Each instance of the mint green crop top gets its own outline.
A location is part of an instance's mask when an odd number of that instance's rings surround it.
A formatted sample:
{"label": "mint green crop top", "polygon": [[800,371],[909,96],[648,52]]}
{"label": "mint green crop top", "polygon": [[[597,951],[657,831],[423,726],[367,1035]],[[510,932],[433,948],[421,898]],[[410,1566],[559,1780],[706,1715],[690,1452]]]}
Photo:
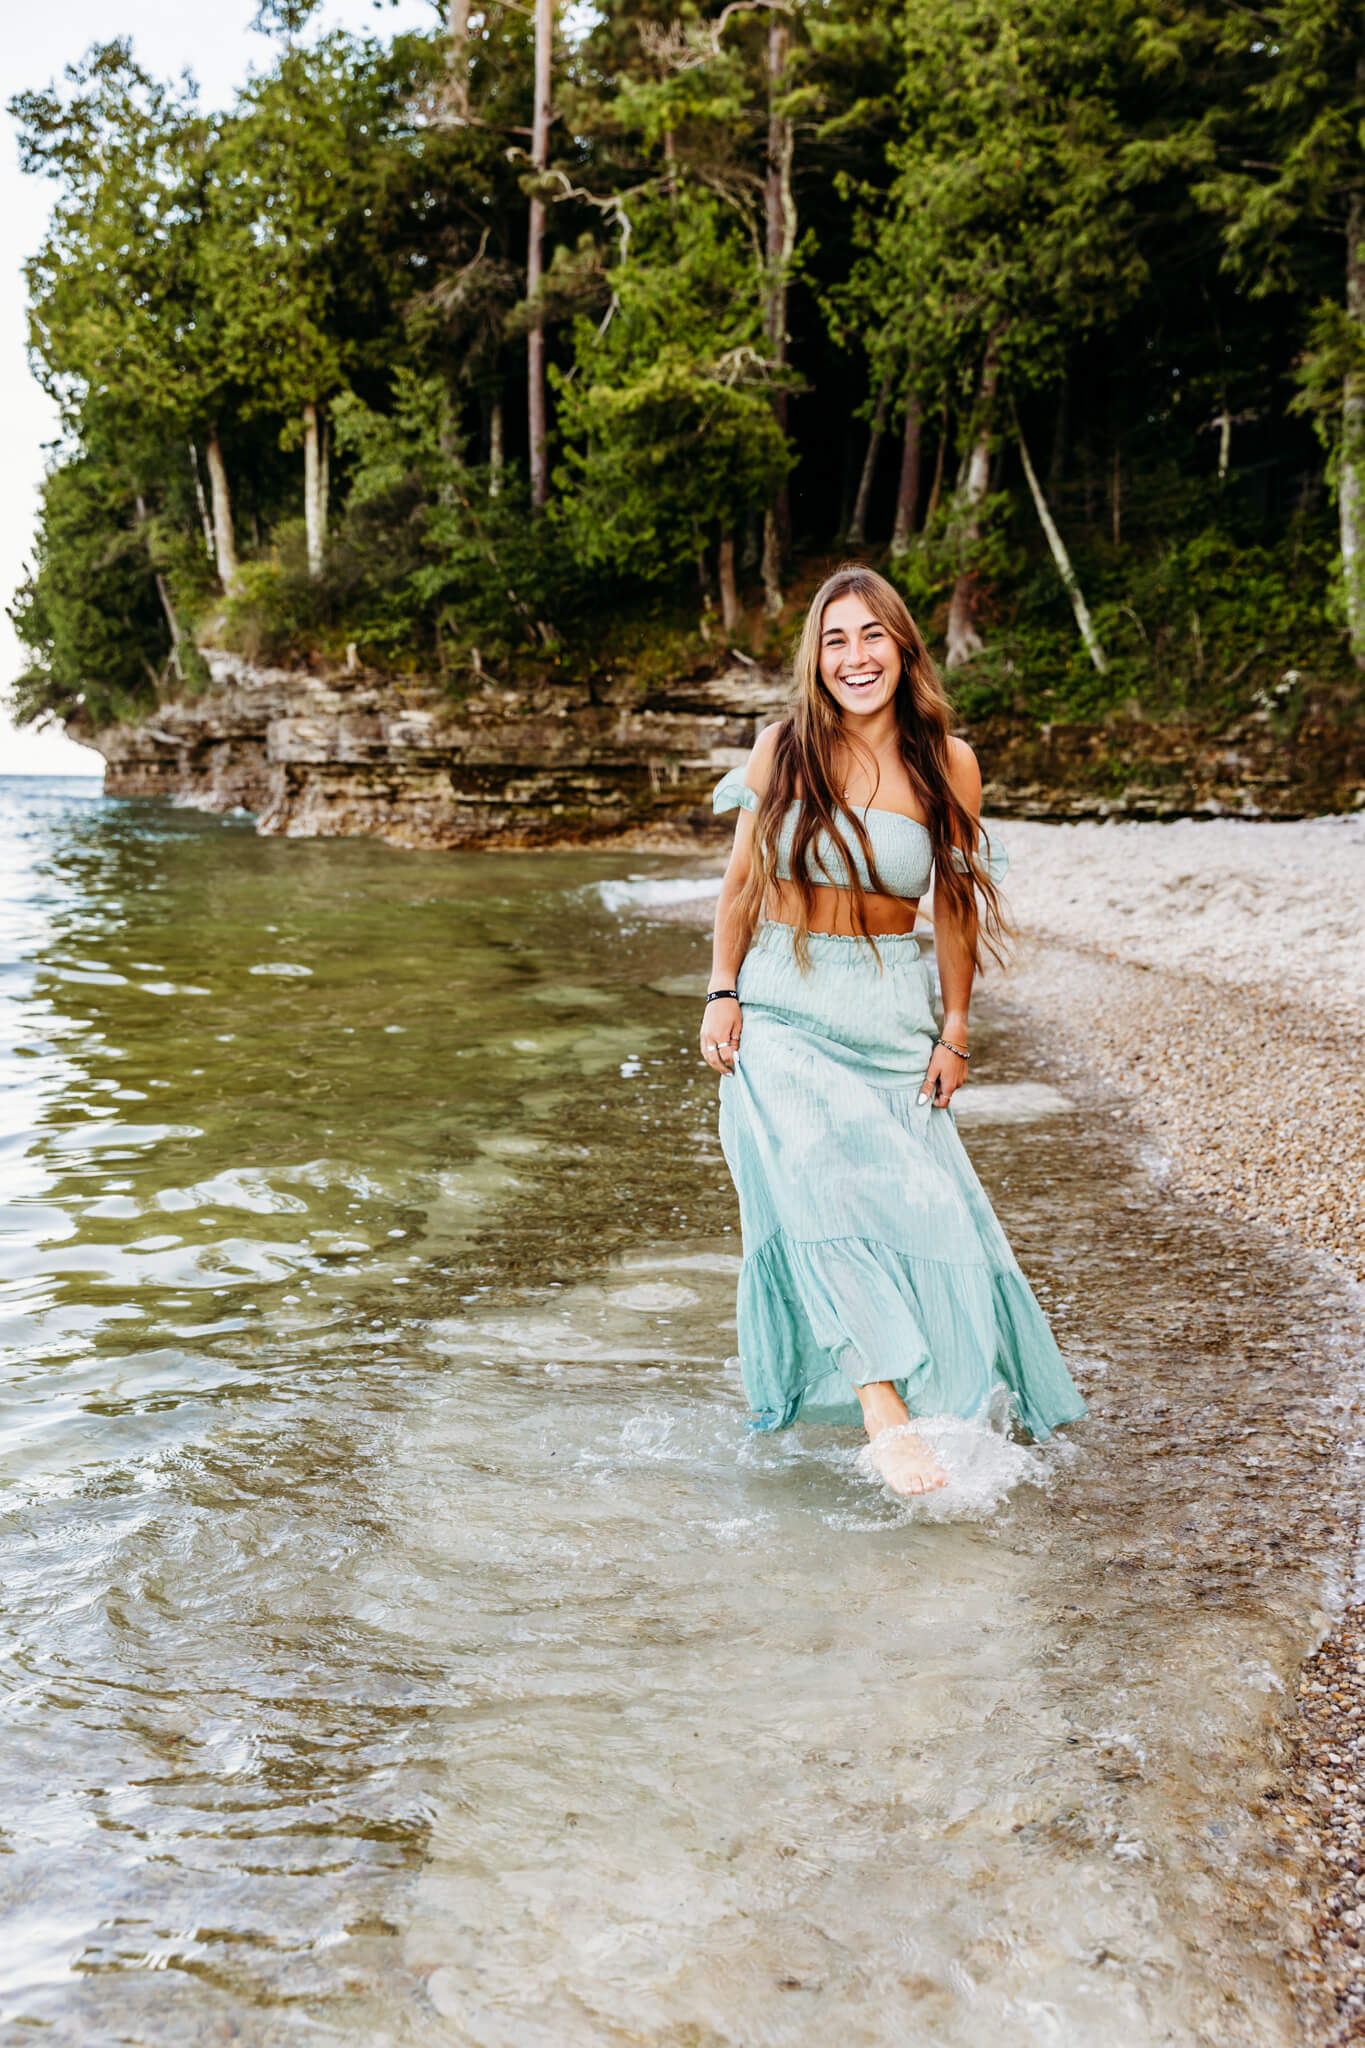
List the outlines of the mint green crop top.
{"label": "mint green crop top", "polygon": [[[928,891],[933,865],[932,843],[927,827],[899,813],[865,806],[851,806],[863,819],[881,880],[892,895],[917,901]],[[813,840],[808,856],[808,871],[813,885],[850,888],[845,854],[829,833],[823,831]],[[713,790],[713,811],[717,814],[740,808],[753,812],[759,803],[757,793],[746,784],[742,769],[729,770]],[[776,872],[779,879],[791,878],[791,853],[799,802],[789,805],[779,835]],[[1000,845],[991,843],[985,859],[992,882],[1000,882],[1008,870],[1008,856]],[[848,850],[862,887],[871,888],[866,859],[851,832]],[[960,849],[953,849],[954,865],[965,871],[967,863]],[[985,840],[978,839],[978,852],[985,853]]]}

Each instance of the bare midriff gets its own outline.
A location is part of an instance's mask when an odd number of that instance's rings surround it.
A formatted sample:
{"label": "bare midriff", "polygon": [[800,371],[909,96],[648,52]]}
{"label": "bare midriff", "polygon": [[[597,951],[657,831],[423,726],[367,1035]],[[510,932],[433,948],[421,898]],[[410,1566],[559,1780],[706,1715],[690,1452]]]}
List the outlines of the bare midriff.
{"label": "bare midriff", "polygon": [[[863,899],[866,928],[874,937],[909,933],[915,928],[918,901],[868,892]],[[812,932],[845,936],[855,936],[850,891],[829,887],[815,887],[808,927]],[[800,922],[800,892],[791,881],[776,881],[770,885],[765,904],[765,915],[770,919],[795,926]]]}

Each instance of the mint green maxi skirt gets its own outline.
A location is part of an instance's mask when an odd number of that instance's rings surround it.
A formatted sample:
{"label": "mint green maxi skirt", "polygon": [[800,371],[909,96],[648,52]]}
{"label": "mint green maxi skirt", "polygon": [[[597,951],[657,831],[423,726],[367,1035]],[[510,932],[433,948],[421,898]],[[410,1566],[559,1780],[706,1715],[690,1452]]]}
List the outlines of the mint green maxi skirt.
{"label": "mint green maxi skirt", "polygon": [[1087,1411],[961,1142],[951,1110],[916,1104],[936,1036],[932,972],[918,933],[877,940],[880,964],[865,941],[811,934],[807,972],[794,959],[792,927],[771,922],[760,925],[738,977],[743,1023],[737,1069],[720,1083],[720,1136],[740,1201],[744,1256],[738,1288],[739,1355],[754,1430],[776,1431],[799,1419],[835,1424],[861,1420],[855,1386],[891,1380],[914,1416],[997,1417],[1003,1387],[1016,1420],[1037,1440]]}

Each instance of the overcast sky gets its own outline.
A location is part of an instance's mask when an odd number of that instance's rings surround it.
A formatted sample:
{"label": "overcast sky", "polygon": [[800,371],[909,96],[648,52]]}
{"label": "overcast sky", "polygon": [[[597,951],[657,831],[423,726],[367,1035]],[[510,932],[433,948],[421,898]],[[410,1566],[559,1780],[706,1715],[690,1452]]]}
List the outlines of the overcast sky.
{"label": "overcast sky", "polygon": [[[137,59],[150,71],[170,78],[188,68],[197,79],[206,105],[227,104],[237,83],[270,61],[270,43],[250,30],[256,0],[217,0],[210,6],[176,0],[42,0],[14,9],[0,45],[0,106],[21,90],[47,85],[92,44],[131,35]],[[21,175],[12,121],[0,113],[0,276],[5,283],[0,305],[0,690],[6,690],[24,659],[3,609],[26,570],[34,525],[37,488],[43,474],[44,448],[58,432],[54,412],[29,373],[26,354],[25,295],[21,264],[39,246],[55,189],[48,180]],[[100,773],[100,756],[70,744],[60,732],[15,731],[0,704],[0,773]],[[435,17],[431,0],[403,0],[377,8],[371,0],[326,0],[315,19],[318,26],[380,31],[431,26]]]}

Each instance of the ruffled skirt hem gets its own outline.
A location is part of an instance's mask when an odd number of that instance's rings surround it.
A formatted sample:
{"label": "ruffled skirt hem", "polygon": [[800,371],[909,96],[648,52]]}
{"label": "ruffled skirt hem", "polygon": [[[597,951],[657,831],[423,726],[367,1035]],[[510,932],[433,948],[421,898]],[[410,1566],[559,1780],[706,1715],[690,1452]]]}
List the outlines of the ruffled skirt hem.
{"label": "ruffled skirt hem", "polygon": [[[952,1415],[969,1422],[1001,1417],[1003,1392],[1011,1416],[1038,1442],[1087,1413],[1029,1285],[1018,1271],[949,1266],[879,1243],[845,1238],[811,1243],[794,1242],[780,1232],[744,1260],[739,1283],[742,1378],[752,1414],[748,1428],[763,1432],[784,1429],[796,1421],[844,1425],[862,1420],[855,1387],[890,1380],[912,1415]],[[875,1342],[835,1338],[831,1349],[816,1341],[817,1325],[837,1330],[837,1305],[852,1284],[859,1294],[859,1329],[876,1329]]]}

